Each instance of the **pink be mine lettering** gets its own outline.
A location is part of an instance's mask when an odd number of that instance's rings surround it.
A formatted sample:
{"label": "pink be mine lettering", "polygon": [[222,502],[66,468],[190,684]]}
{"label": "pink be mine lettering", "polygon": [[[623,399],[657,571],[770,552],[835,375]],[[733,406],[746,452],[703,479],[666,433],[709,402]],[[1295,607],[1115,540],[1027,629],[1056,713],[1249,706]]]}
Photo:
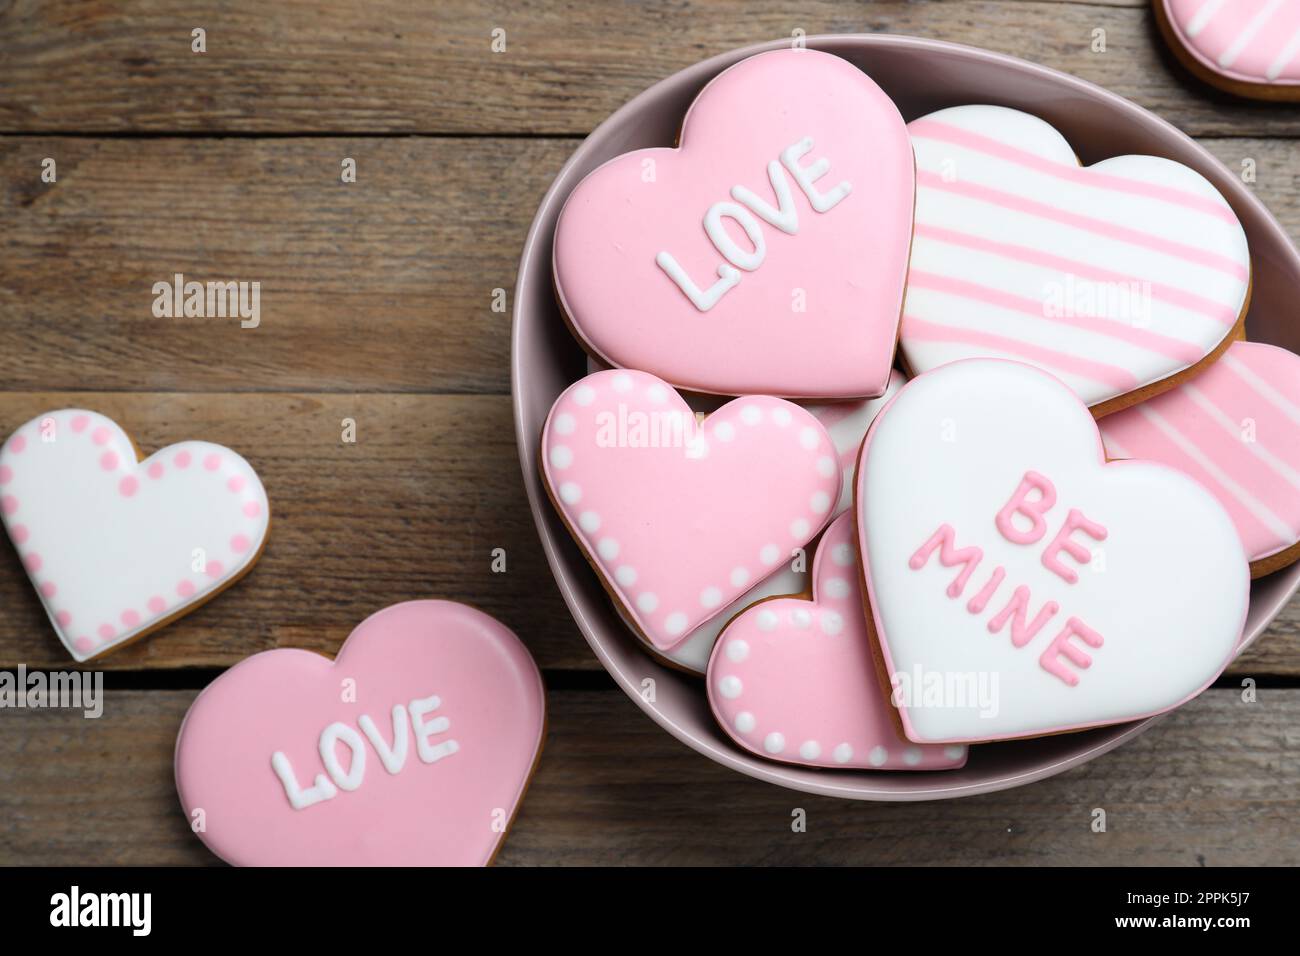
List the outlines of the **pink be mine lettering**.
{"label": "pink be mine lettering", "polygon": [[[1028,471],[1006,505],[996,514],[995,525],[1006,540],[1019,545],[1036,545],[1047,533],[1046,513],[1056,504],[1057,492],[1051,481],[1037,472]],[[1066,660],[1080,670],[1090,667],[1091,657],[1071,639],[1076,638],[1095,650],[1103,645],[1102,636],[1072,615],[1040,656],[1039,665],[1069,686],[1078,685],[1078,675],[1065,664]],[[957,548],[954,528],[945,523],[911,556],[908,567],[919,571],[937,550],[941,566],[962,568],[945,591],[950,598],[960,598],[985,555],[979,546]],[[1029,587],[1020,584],[987,623],[988,632],[997,634],[1009,625],[1011,642],[1015,648],[1025,647],[1060,610],[1058,602],[1047,600],[1030,619],[1032,607]],[[1070,584],[1078,583],[1078,572],[1060,561],[1062,551],[1080,565],[1091,561],[1091,553],[1071,537],[1079,531],[1098,541],[1106,539],[1107,529],[1086,517],[1079,509],[1071,509],[1058,532],[1042,553],[1042,565]],[[999,565],[966,604],[967,611],[974,615],[983,613],[999,590],[1007,572]],[[1029,520],[1029,528],[1020,528],[1013,519],[1016,514]]]}

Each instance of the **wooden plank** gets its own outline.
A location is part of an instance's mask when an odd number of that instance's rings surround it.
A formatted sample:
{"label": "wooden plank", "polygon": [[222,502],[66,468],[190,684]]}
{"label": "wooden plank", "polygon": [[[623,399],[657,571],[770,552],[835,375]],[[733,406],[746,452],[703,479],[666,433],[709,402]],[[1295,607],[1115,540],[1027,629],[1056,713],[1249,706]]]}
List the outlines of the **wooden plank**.
{"label": "wooden plank", "polygon": [[[550,576],[522,490],[509,398],[502,396],[342,395],[336,394],[0,393],[0,433],[43,412],[77,402],[106,413],[127,428],[145,455],[177,440],[199,437],[235,447],[259,470],[270,496],[274,528],[259,566],[228,592],[152,636],[108,656],[96,666],[118,671],[228,666],[256,651],[282,646],[304,647],[331,655],[361,619],[389,604],[421,597],[441,597],[469,602],[495,615],[518,632],[544,668],[598,670],[600,666],[577,629]],[[0,553],[0,666],[62,667],[68,662],[13,550],[5,543]],[[1300,596],[1231,673],[1259,678],[1300,674]],[[342,419],[356,420],[357,443],[341,443]],[[491,573],[491,552],[506,549],[507,572]]]}
{"label": "wooden plank", "polygon": [[[878,32],[939,38],[1016,55],[1083,77],[1155,110],[1188,132],[1280,135],[1300,132],[1297,112],[1238,100],[1200,85],[1164,50],[1145,0],[1116,4],[975,0],[861,3],[815,0],[792,7],[781,0],[711,0],[707,3],[604,3],[599,0],[577,0],[558,9],[546,4],[516,5],[512,10],[483,0],[444,0],[432,7],[393,0],[291,0],[275,4],[228,4],[200,15],[184,0],[144,0],[126,12],[94,2],[18,0],[0,21],[0,50],[6,63],[6,95],[0,102],[0,130],[15,132],[63,131],[336,132],[584,134],[625,101],[654,82],[707,56],[803,30],[806,34]],[[191,52],[191,30],[207,30],[207,53]],[[1105,30],[1106,53],[1092,53],[1094,30]],[[493,30],[505,30],[505,52],[492,52]]]}
{"label": "wooden plank", "polygon": [[[0,380],[13,389],[448,391],[509,391],[509,314],[492,311],[494,288],[512,291],[519,251],[537,205],[574,144],[562,141],[387,139],[181,140],[0,139],[0,253],[6,262],[0,281]],[[156,318],[154,282],[170,283],[177,272],[194,281],[260,281],[260,326],[244,329],[235,318]],[[56,159],[58,182],[46,185],[39,178],[43,157]],[[357,183],[341,183],[341,161],[348,156],[357,160]]]}
{"label": "wooden plank", "polygon": [[[1244,705],[1233,691],[1212,690],[1125,747],[1058,777],[1016,790],[955,801],[889,805],[846,802],[788,791],[729,771],[677,743],[616,691],[552,691],[547,748],[499,862],[503,865],[822,864],[1043,865],[1294,865],[1300,862],[1293,823],[1300,808],[1300,767],[1292,757],[1294,729],[1300,719],[1300,689],[1264,691],[1256,704]],[[175,795],[171,771],[175,735],[194,691],[109,691],[104,717],[93,721],[65,711],[4,711],[0,747],[0,864],[204,865],[217,862],[189,831]],[[791,832],[793,809],[806,811],[807,832]],[[1106,810],[1106,833],[1091,832],[1095,807]]]}
{"label": "wooden plank", "polygon": [[[56,139],[0,139],[0,168],[14,172],[0,181],[0,252],[6,264],[0,284],[0,379],[13,389],[239,391],[378,391],[509,392],[509,315],[492,311],[493,289],[512,290],[519,251],[536,205],[574,145],[571,141],[490,139]],[[261,325],[243,330],[234,318],[154,318],[152,285],[180,272],[195,280],[261,281]],[[1257,192],[1292,234],[1300,234],[1300,182],[1289,141],[1220,138],[1206,143],[1232,170],[1253,160]],[[340,160],[347,155],[358,159],[358,183],[339,183]],[[45,186],[38,177],[44,156],[57,158],[59,181]]]}

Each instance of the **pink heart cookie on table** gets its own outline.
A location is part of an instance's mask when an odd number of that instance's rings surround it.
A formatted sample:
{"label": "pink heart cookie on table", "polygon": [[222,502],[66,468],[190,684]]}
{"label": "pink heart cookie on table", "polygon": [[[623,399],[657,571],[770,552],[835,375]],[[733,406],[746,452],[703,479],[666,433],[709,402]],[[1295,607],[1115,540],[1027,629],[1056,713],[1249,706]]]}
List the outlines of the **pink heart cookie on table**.
{"label": "pink heart cookie on table", "polygon": [[187,441],[171,445],[138,462],[133,442],[115,422],[91,410],[65,409],[43,414],[17,429],[0,450],[0,515],[60,639],[78,662],[94,658],[143,635],[202,604],[247,572],[260,554],[270,527],[266,493],[253,467],[231,449],[205,442]]}
{"label": "pink heart cookie on table", "polygon": [[812,398],[875,397],[885,390],[893,360],[912,229],[914,163],[904,124],[894,104],[868,76],[842,58],[811,50],[780,50],[749,57],[718,75],[701,91],[684,120],[679,148],[641,149],[613,159],[589,174],[572,193],[561,212],[555,236],[554,267],[559,300],[583,346],[608,364],[651,372],[679,388],[724,395],[761,394]]}
{"label": "pink heart cookie on table", "polygon": [[182,806],[192,822],[201,810],[205,828],[196,832],[212,851],[231,864],[268,866],[487,865],[504,839],[541,751],[546,706],[540,672],[516,636],[493,618],[468,606],[426,599],[391,606],[367,618],[350,635],[334,661],[304,650],[280,649],[255,654],[220,676],[197,697],[182,723],[176,746],[176,783]]}
{"label": "pink heart cookie on table", "polygon": [[1179,470],[1143,460],[1106,462],[1096,423],[1071,390],[1050,374],[1020,363],[981,358],[953,363],[909,381],[868,432],[857,474],[858,533],[875,633],[907,738],[917,742],[952,743],[1036,736],[1125,721],[1165,712],[1199,694],[1226,667],[1240,639],[1249,598],[1249,572],[1241,542],[1227,513],[1203,486]]}
{"label": "pink heart cookie on table", "polygon": [[1295,0],[1153,0],[1157,21],[1164,36],[1179,59],[1201,79],[1217,87],[1239,95],[1266,100],[1300,100],[1300,3]]}
{"label": "pink heart cookie on table", "polygon": [[907,367],[916,374],[961,358],[992,357],[1028,362],[1055,374],[1100,416],[1165,389],[1227,347],[1239,326],[1249,298],[1251,267],[1245,234],[1233,210],[1209,181],[1185,165],[1155,156],[1118,156],[1081,168],[1069,142],[1049,124],[1031,114],[996,106],[950,107],[910,123],[918,170],[915,237],[899,344]]}
{"label": "pink heart cookie on table", "polygon": [[793,403],[762,395],[732,400],[700,422],[685,401],[661,380],[645,372],[619,370],[594,373],[569,387],[555,402],[543,430],[540,467],[548,492],[569,529],[630,621],[656,649],[669,649],[759,581],[774,573],[794,548],[803,547],[824,527],[840,494],[840,470],[835,448],[817,418]]}
{"label": "pink heart cookie on table", "polygon": [[1204,484],[1226,508],[1239,532],[1255,577],[1269,573],[1300,558],[1300,356],[1269,345],[1238,341],[1207,371],[1175,389],[1104,419],[1100,425],[1104,444],[1110,457],[1150,459],[1178,468]]}
{"label": "pink heart cookie on table", "polygon": [[761,602],[737,616],[724,630],[708,664],[708,695],[716,719],[734,740],[756,754],[808,766],[893,770],[932,770],[958,768],[966,763],[966,747],[919,745],[898,737],[891,708],[880,687],[872,659],[871,636],[863,608],[852,513],[844,513],[831,524],[818,547],[813,569],[813,600],[778,598]]}

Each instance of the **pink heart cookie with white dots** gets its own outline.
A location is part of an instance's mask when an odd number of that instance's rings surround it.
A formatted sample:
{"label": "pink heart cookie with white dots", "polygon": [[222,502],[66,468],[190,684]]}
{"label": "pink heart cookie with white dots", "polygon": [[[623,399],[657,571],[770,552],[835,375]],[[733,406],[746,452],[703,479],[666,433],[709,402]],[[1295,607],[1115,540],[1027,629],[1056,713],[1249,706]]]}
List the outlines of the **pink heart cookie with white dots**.
{"label": "pink heart cookie with white dots", "polygon": [[668,649],[781,565],[794,549],[805,546],[829,520],[840,493],[841,472],[835,447],[817,418],[793,403],[761,395],[735,399],[700,421],[681,396],[652,374],[629,370],[597,372],[570,386],[554,404],[542,433],[541,471],[556,507],[610,592],[645,638],[656,648]]}
{"label": "pink heart cookie with white dots", "polygon": [[813,567],[813,600],[778,598],[761,602],[736,617],[723,631],[711,657],[707,680],[709,700],[717,721],[736,742],[754,753],[782,761],[812,766],[889,770],[936,770],[960,767],[966,762],[966,746],[917,745],[898,736],[890,704],[885,700],[872,662],[871,637],[863,607],[852,513],[844,513],[832,523],[819,544]]}
{"label": "pink heart cookie with white dots", "polygon": [[267,497],[257,474],[243,458],[226,447],[199,441],[178,442],[139,462],[131,439],[114,421],[92,411],[69,409],[46,413],[20,427],[0,450],[0,515],[60,639],[78,662],[94,658],[159,627],[204,602],[247,572],[261,552],[269,527]]}
{"label": "pink heart cookie with white dots", "polygon": [[554,269],[559,300],[583,346],[609,365],[651,371],[678,388],[723,395],[766,394],[800,398],[876,397],[886,389],[893,360],[910,246],[915,182],[913,155],[902,118],[893,102],[864,72],[838,56],[804,49],[771,51],[748,58],[719,74],[701,92],[684,119],[679,147],[642,149],[614,158],[588,175],[572,193],[561,212],[555,236]]}

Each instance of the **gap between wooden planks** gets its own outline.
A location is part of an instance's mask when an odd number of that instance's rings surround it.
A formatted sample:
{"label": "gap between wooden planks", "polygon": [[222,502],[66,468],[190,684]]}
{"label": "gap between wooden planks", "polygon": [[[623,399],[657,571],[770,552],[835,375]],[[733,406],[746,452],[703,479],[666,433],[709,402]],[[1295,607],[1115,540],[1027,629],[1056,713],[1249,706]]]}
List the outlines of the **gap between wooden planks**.
{"label": "gap between wooden planks", "polygon": [[[544,669],[599,669],[552,581],[523,492],[508,396],[344,394],[0,393],[0,431],[6,432],[41,412],[80,402],[122,423],[146,455],[172,442],[196,437],[236,447],[260,472],[271,502],[272,528],[266,551],[251,573],[220,597],[142,641],[111,654],[95,665],[110,670],[146,670],[230,666],[251,653],[283,645],[333,653],[361,619],[389,604],[421,597],[440,597],[468,602],[498,617],[520,634]],[[0,555],[0,666],[63,667],[69,663],[11,546],[4,541]],[[1300,596],[1229,672],[1256,677],[1300,675]],[[506,549],[506,573],[491,572],[492,550]],[[356,444],[341,441],[345,417],[356,421]]]}
{"label": "gap between wooden planks", "polygon": [[[1191,134],[1294,135],[1300,132],[1300,112],[1232,99],[1192,79],[1159,42],[1148,1],[1054,2],[1047,0],[922,0],[867,3],[815,0],[793,6],[784,0],[714,0],[690,2],[523,4],[509,10],[487,0],[443,0],[430,6],[394,0],[289,0],[274,4],[228,4],[200,15],[186,0],[140,0],[126,12],[115,5],[19,0],[0,17],[0,61],[5,63],[5,95],[0,102],[0,130],[7,132],[304,132],[585,134],[607,115],[650,84],[703,58],[761,41],[825,33],[892,33],[943,39],[1016,55],[1090,80],[1147,107]],[[191,30],[205,29],[207,53],[191,52]],[[493,30],[504,30],[505,51],[493,53]],[[1104,31],[1105,52],[1093,52],[1098,30]]]}
{"label": "gap between wooden planks", "polygon": [[[447,392],[509,393],[510,316],[491,310],[495,288],[512,295],[518,256],[538,202],[576,143],[568,140],[461,139],[62,139],[17,137],[0,140],[0,374],[4,388],[16,390]],[[261,326],[242,330],[237,319],[153,317],[153,283],[171,281],[177,271],[196,281],[260,281]],[[1204,143],[1232,170],[1253,159],[1258,194],[1292,235],[1300,233],[1300,175],[1292,142],[1230,139]],[[340,161],[346,156],[358,160],[358,183],[340,183]],[[41,160],[57,158],[58,183],[40,183]]]}
{"label": "gap between wooden planks", "polygon": [[[904,804],[857,803],[799,793],[750,779],[709,761],[671,738],[619,693],[553,690],[549,695],[550,727],[542,760],[498,863],[503,865],[990,864],[1296,865],[1295,821],[1300,808],[1300,766],[1293,758],[1300,715],[1300,689],[1262,690],[1256,703],[1244,704],[1232,690],[1210,690],[1137,739],[1085,766],[1023,789],[951,801]],[[0,741],[0,865],[37,861],[47,865],[204,865],[218,862],[190,831],[175,794],[171,765],[175,736],[193,691],[109,692],[103,717],[92,721],[67,711],[12,711]],[[806,833],[791,832],[792,810],[806,811]],[[1106,833],[1091,832],[1096,807],[1106,811]],[[89,787],[86,767],[96,768]]]}

